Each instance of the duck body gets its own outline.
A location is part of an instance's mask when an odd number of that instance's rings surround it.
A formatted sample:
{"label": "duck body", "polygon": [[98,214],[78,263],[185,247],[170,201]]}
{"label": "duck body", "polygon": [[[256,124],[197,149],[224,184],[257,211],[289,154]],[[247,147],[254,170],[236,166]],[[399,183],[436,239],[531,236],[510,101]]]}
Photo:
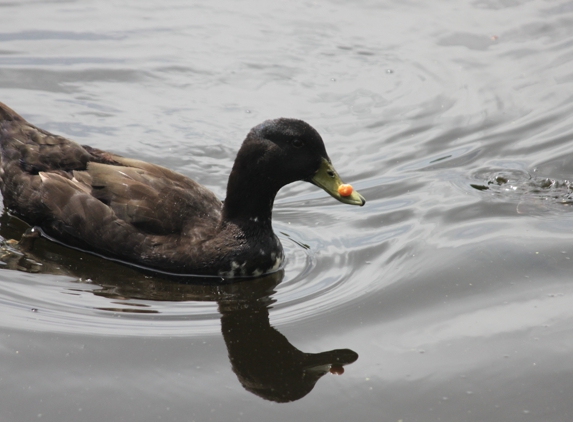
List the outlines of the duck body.
{"label": "duck body", "polygon": [[[135,265],[175,274],[216,275],[226,277],[255,276],[278,270],[284,261],[283,249],[272,229],[271,218],[275,195],[282,186],[297,180],[307,180],[319,185],[334,183],[330,180],[317,183],[314,179],[322,168],[323,179],[330,179],[334,169],[323,169],[330,162],[319,134],[306,123],[296,119],[280,119],[267,121],[251,130],[239,151],[228,182],[226,199],[223,203],[210,191],[193,180],[163,167],[85,146],[35,127],[4,104],[0,103],[0,186],[5,206],[32,226],[37,226],[49,237],[70,246]],[[355,198],[336,198],[342,201],[362,205],[364,201],[359,195]],[[333,186],[322,187],[330,193],[336,197]]]}

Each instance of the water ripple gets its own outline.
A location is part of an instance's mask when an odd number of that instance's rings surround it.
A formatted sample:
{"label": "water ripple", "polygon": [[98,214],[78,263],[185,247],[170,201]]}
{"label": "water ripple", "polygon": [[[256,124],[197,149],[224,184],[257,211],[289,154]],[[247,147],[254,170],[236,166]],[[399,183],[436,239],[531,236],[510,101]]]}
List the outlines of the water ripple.
{"label": "water ripple", "polygon": [[[287,259],[287,270],[263,278],[216,286],[163,279],[155,275],[140,274],[137,270],[41,239],[37,241],[32,252],[23,253],[10,241],[3,241],[2,265],[5,269],[0,280],[1,325],[7,328],[54,332],[128,336],[193,336],[220,333],[218,305],[222,302],[251,300],[254,293],[263,285],[260,296],[277,303],[275,311],[281,323],[289,323],[325,312],[346,301],[355,289],[349,287],[347,282],[351,274],[350,254],[342,253],[346,247],[338,241],[321,250],[318,256],[313,248],[297,240],[298,233],[282,229],[279,233]],[[1,233],[9,237],[18,237],[8,229],[22,223],[5,215]]]}

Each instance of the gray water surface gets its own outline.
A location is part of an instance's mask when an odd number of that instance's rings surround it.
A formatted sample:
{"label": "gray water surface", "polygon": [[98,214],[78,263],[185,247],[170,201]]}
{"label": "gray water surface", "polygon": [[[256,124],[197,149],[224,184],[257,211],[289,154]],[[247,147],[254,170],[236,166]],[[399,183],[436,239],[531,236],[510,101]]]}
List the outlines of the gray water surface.
{"label": "gray water surface", "polygon": [[[199,181],[223,198],[233,159],[248,130],[265,119],[283,116],[305,119],[321,133],[339,174],[368,199],[364,208],[342,205],[311,185],[300,182],[284,188],[277,197],[273,223],[287,254],[287,267],[276,275],[217,288],[164,279],[41,239],[27,256],[5,244],[0,278],[0,421],[349,421],[571,421],[573,417],[573,287],[572,282],[573,176],[573,2],[556,0],[411,1],[190,2],[173,0],[79,1],[20,1],[0,1],[0,99],[39,127],[101,149],[167,166]],[[5,213],[0,219],[0,236],[18,239],[26,225]]]}

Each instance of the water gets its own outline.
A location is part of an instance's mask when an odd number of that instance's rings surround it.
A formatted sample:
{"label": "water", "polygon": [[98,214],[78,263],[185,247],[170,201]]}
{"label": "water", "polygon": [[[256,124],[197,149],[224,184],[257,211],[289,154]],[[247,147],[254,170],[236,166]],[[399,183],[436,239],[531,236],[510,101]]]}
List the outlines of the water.
{"label": "water", "polygon": [[[217,288],[162,279],[42,240],[24,257],[6,243],[0,273],[0,421],[67,420],[267,421],[307,420],[470,421],[568,421],[572,419],[573,351],[571,263],[573,148],[573,3],[568,1],[378,2],[218,2],[205,4],[175,1],[78,2],[72,1],[0,1],[0,99],[40,127],[96,147],[164,165],[196,179],[222,197],[237,148],[249,129],[267,118],[298,116],[319,129],[338,172],[368,199],[365,208],[344,206],[309,184],[296,183],[280,191],[274,213],[274,226],[284,245],[288,260],[285,270],[275,276]],[[0,236],[17,239],[26,226],[7,214],[0,219]]]}

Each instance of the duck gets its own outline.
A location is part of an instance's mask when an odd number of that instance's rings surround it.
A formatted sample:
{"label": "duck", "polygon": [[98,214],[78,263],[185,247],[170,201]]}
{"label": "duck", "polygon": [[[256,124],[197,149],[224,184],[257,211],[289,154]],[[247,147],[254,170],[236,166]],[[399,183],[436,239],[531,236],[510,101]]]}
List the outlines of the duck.
{"label": "duck", "polygon": [[339,193],[342,181],[332,164],[320,134],[305,121],[289,118],[267,120],[251,129],[239,149],[227,183],[226,196],[223,202],[212,192],[192,179],[162,166],[80,144],[32,125],[5,104],[0,103],[0,189],[6,209],[48,239],[119,262],[167,274],[210,276],[225,278],[256,277],[283,269],[285,257],[282,245],[272,228],[272,210],[276,194],[284,186],[297,181],[311,182],[344,204],[363,206],[366,199],[356,191]]}

